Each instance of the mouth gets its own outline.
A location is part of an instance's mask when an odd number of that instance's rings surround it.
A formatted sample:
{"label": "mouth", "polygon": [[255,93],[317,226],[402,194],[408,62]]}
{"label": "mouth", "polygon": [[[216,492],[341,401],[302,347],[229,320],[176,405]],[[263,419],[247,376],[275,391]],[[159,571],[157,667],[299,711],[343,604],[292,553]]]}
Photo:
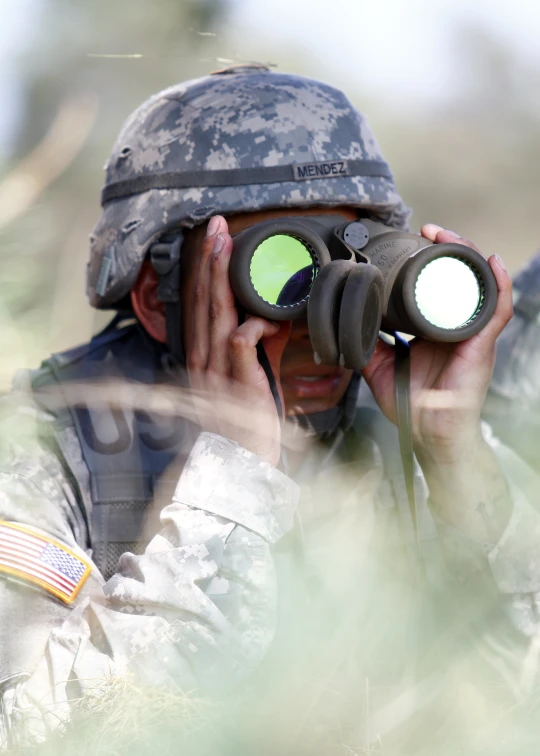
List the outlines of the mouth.
{"label": "mouth", "polygon": [[321,398],[332,394],[336,389],[340,382],[340,374],[333,372],[333,373],[318,375],[298,375],[282,376],[281,381],[285,391],[286,390],[298,398]]}

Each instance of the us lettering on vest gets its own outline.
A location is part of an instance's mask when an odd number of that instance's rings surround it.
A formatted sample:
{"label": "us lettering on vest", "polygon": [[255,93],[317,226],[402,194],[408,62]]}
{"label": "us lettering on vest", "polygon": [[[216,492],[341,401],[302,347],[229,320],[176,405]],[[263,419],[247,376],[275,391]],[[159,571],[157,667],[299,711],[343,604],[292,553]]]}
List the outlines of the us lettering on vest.
{"label": "us lettering on vest", "polygon": [[306,180],[314,178],[323,178],[329,176],[349,176],[348,164],[347,161],[325,161],[323,162],[311,163],[293,166],[295,180]]}
{"label": "us lettering on vest", "polygon": [[[36,402],[54,414],[61,413],[58,426],[60,430],[70,425],[76,433],[88,475],[92,511],[90,523],[92,558],[106,579],[115,573],[119,556],[126,551],[138,554],[143,552],[148,540],[159,528],[159,510],[154,507],[153,497],[158,482],[169,488],[174,487],[183,462],[193,445],[198,430],[181,417],[167,414],[159,415],[151,410],[149,398],[154,386],[167,385],[162,369],[160,346],[149,342],[137,325],[123,327],[110,327],[93,339],[91,343],[70,352],[53,356],[47,363],[47,373],[43,373],[39,385],[34,386]],[[47,393],[40,390],[52,386],[59,389],[74,382],[78,385],[109,378],[119,381],[126,380],[129,386],[137,388],[131,399],[121,407],[104,401],[73,404],[66,394],[65,405],[59,410],[47,406]],[[174,461],[174,470],[170,482],[168,468]],[[82,492],[87,484],[82,478],[79,484]],[[62,437],[60,433],[57,441],[62,450]],[[71,471],[77,482],[77,467]]]}

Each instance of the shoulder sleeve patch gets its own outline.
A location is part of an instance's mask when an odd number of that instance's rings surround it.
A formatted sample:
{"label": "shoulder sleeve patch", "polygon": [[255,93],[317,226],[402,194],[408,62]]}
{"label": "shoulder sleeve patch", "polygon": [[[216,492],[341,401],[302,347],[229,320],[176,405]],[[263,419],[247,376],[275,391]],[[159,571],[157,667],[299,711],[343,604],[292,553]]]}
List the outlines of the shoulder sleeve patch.
{"label": "shoulder sleeve patch", "polygon": [[62,544],[28,527],[10,522],[0,520],[0,572],[21,580],[38,586],[67,604],[71,604],[74,600],[91,572],[93,566]]}

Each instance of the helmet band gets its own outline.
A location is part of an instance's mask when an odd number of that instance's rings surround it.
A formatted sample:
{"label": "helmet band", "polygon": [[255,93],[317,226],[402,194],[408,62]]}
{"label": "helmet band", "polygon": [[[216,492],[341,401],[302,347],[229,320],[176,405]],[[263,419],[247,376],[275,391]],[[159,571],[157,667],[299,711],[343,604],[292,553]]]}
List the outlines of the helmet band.
{"label": "helmet band", "polygon": [[187,172],[150,173],[104,185],[101,196],[102,207],[111,200],[145,192],[152,189],[183,189],[197,187],[222,187],[280,183],[318,179],[341,178],[351,176],[374,177],[392,180],[392,174],[387,163],[381,160],[335,160],[312,163],[280,166],[265,166],[240,169],[206,170]]}

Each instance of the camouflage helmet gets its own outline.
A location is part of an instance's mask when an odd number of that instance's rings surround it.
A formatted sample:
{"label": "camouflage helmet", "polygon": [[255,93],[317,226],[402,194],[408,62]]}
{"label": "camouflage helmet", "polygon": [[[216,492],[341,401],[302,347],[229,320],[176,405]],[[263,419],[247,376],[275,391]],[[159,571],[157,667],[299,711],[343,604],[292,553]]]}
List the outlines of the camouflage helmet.
{"label": "camouflage helmet", "polygon": [[171,87],[149,98],[128,118],[119,135],[106,168],[106,181],[102,196],[103,211],[91,237],[86,290],[93,307],[113,308],[130,292],[150,245],[171,228],[196,226],[212,216],[279,208],[345,205],[367,209],[384,222],[397,228],[406,228],[409,212],[398,194],[391,175],[368,124],[341,91],[317,81],[295,75],[269,71],[264,65],[239,66]]}

